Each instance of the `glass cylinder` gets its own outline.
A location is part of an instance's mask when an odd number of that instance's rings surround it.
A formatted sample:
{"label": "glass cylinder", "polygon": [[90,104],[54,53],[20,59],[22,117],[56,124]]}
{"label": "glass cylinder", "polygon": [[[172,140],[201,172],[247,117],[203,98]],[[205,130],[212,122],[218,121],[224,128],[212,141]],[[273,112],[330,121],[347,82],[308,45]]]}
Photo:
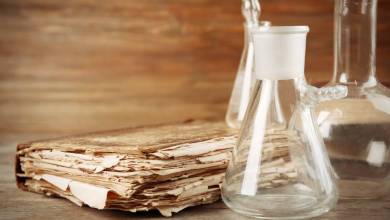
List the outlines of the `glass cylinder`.
{"label": "glass cylinder", "polygon": [[253,33],[255,57],[255,73],[256,81],[240,132],[237,144],[233,151],[222,186],[222,198],[228,207],[239,213],[263,219],[301,219],[320,215],[335,206],[338,197],[333,172],[313,113],[313,109],[316,98],[311,96],[311,89],[307,86],[304,76],[304,67],[307,26],[295,26],[260,28]]}
{"label": "glass cylinder", "polygon": [[334,75],[328,86],[343,85],[348,88],[348,95],[342,99],[329,101],[320,103],[317,108],[318,122],[333,166],[340,179],[339,184],[341,197],[348,198],[374,198],[388,194],[390,190],[390,154],[389,150],[390,142],[390,91],[378,82],[375,75],[376,35],[377,0],[335,0],[335,34],[334,57]]}

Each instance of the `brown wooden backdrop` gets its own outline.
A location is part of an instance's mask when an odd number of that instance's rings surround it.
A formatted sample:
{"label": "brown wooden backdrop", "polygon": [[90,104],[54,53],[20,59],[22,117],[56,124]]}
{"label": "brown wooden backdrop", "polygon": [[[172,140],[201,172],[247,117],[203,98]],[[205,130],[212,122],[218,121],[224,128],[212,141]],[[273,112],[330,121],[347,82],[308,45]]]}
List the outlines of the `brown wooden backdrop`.
{"label": "brown wooden backdrop", "polygon": [[[93,209],[77,207],[63,200],[46,198],[42,196],[16,190],[13,170],[16,143],[24,141],[91,131],[146,124],[151,124],[183,120],[190,118],[212,118],[223,119],[242,48],[242,18],[240,12],[241,0],[60,0],[0,0],[0,215],[0,219],[51,219],[60,217],[64,219],[102,219],[147,218],[151,216],[108,211],[97,212]],[[333,0],[262,0],[264,18],[280,25],[307,24],[311,27],[308,43],[307,66],[307,77],[311,83],[326,82],[332,73]],[[389,200],[368,201],[340,201],[335,210],[318,219],[389,219]],[[383,81],[390,82],[388,56],[390,48],[390,0],[379,0],[378,37],[378,77]],[[213,205],[194,208],[179,215],[179,219],[211,219],[215,218],[238,219],[221,202]]]}
{"label": "brown wooden backdrop", "polygon": [[[50,132],[96,130],[125,126],[136,123],[153,123],[193,117],[206,117],[223,118],[242,48],[242,17],[240,11],[241,0],[146,0],[142,1],[130,0],[101,1],[97,0],[0,0],[0,130],[4,132],[21,132],[42,130]],[[262,0],[263,18],[271,21],[276,25],[308,24],[311,28],[308,42],[307,65],[307,77],[310,83],[326,82],[330,78],[332,70],[333,0]],[[378,35],[378,76],[381,81],[390,82],[390,64],[387,60],[390,49],[390,0],[379,0]]]}

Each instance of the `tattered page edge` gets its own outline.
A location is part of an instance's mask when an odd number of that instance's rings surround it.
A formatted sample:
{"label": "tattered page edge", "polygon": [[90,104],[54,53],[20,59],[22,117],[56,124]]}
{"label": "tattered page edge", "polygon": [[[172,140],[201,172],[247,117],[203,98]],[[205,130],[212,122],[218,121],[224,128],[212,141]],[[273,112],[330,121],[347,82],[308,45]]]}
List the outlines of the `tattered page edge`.
{"label": "tattered page edge", "polygon": [[[23,177],[24,172],[22,171],[21,166],[20,160],[18,152],[21,150],[29,148],[33,143],[40,142],[45,142],[61,140],[69,138],[79,138],[89,136],[94,136],[112,134],[125,131],[131,132],[131,130],[145,129],[152,128],[156,128],[162,126],[185,125],[206,123],[207,124],[224,124],[224,121],[204,120],[197,120],[189,119],[187,120],[169,123],[164,123],[152,125],[144,125],[125,128],[112,130],[92,132],[82,134],[74,135],[70,135],[61,137],[45,139],[38,140],[21,143],[16,146],[15,162],[14,171],[15,176],[16,184],[18,188],[24,191],[29,191],[25,185],[25,181],[28,177]],[[226,134],[235,134],[235,130],[231,129],[226,126]],[[214,137],[210,137],[211,139]]]}

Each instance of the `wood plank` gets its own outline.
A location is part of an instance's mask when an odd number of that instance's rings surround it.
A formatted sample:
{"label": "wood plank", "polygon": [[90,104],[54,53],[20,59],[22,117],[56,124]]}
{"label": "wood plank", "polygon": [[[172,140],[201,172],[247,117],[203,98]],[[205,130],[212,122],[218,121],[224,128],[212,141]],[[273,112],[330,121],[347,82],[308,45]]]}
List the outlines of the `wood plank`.
{"label": "wood plank", "polygon": [[[85,207],[81,208],[63,199],[50,198],[37,194],[25,192],[17,189],[14,181],[13,168],[14,146],[22,139],[26,140],[38,137],[33,134],[25,134],[23,135],[2,135],[0,151],[0,163],[1,167],[0,172],[1,177],[0,182],[1,187],[0,192],[1,198],[7,198],[0,203],[0,218],[5,220],[12,219],[52,219],[59,216],[63,219],[91,219],[95,220],[102,219],[130,219],[161,219],[160,215],[156,212],[146,213],[131,213],[116,211],[98,211],[94,209]],[[341,200],[333,211],[315,219],[316,220],[343,219],[344,220],[364,220],[368,219],[383,220],[387,220],[390,215],[390,198],[384,198],[379,200]],[[188,219],[192,220],[209,219],[250,219],[236,214],[228,209],[221,201],[214,204],[191,208],[175,215],[175,219]],[[42,135],[41,133],[40,137],[49,137],[54,135]]]}
{"label": "wood plank", "polygon": [[[211,0],[194,0],[182,2],[170,0],[141,2],[117,0],[104,3],[89,0],[60,2],[44,0],[34,1],[14,1],[0,0],[0,14],[2,34],[0,38],[0,52],[1,78],[14,78],[19,76],[54,77],[58,80],[87,76],[92,77],[106,76],[112,74],[118,75],[139,74],[197,74],[201,75],[220,74],[231,80],[234,76],[242,46],[242,20],[239,1],[229,0],[221,4]],[[308,41],[307,68],[307,79],[313,83],[329,81],[332,71],[333,1],[327,0],[320,3],[307,0],[292,0],[287,4],[280,0],[262,2],[263,17],[277,25],[309,24],[311,28]],[[378,63],[377,67],[379,80],[389,82],[389,63],[385,60],[390,48],[390,31],[389,16],[386,12],[390,5],[390,0],[379,1],[378,34]]]}

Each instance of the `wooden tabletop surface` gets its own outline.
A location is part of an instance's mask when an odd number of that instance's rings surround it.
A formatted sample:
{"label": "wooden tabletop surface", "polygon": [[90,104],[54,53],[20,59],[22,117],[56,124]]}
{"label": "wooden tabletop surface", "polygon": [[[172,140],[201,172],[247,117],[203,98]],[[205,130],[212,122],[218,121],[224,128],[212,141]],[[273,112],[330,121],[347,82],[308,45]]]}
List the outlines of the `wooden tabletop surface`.
{"label": "wooden tabletop surface", "polygon": [[[137,214],[115,211],[99,211],[86,207],[80,208],[67,201],[21,191],[16,188],[14,174],[14,157],[16,144],[20,142],[87,132],[141,125],[180,121],[187,119],[218,119],[223,120],[242,46],[242,18],[240,14],[240,0],[217,1],[213,0],[189,0],[185,1],[167,0],[135,1],[122,0],[108,1],[80,0],[59,1],[49,0],[0,0],[0,200],[0,219],[144,219],[162,219],[158,213],[141,213]],[[264,17],[278,24],[310,24],[311,30],[308,46],[307,77],[311,83],[324,82],[330,78],[332,65],[332,19],[333,1],[290,0],[288,5],[283,0],[263,1]],[[337,207],[329,213],[316,219],[331,219],[354,220],[360,219],[390,220],[390,197],[376,200],[340,200]],[[385,82],[390,82],[388,55],[390,47],[389,39],[390,27],[390,0],[379,1],[378,36],[378,78]],[[195,220],[212,219],[245,219],[229,210],[220,202],[213,204],[188,209],[174,216],[174,219],[191,219]]]}

